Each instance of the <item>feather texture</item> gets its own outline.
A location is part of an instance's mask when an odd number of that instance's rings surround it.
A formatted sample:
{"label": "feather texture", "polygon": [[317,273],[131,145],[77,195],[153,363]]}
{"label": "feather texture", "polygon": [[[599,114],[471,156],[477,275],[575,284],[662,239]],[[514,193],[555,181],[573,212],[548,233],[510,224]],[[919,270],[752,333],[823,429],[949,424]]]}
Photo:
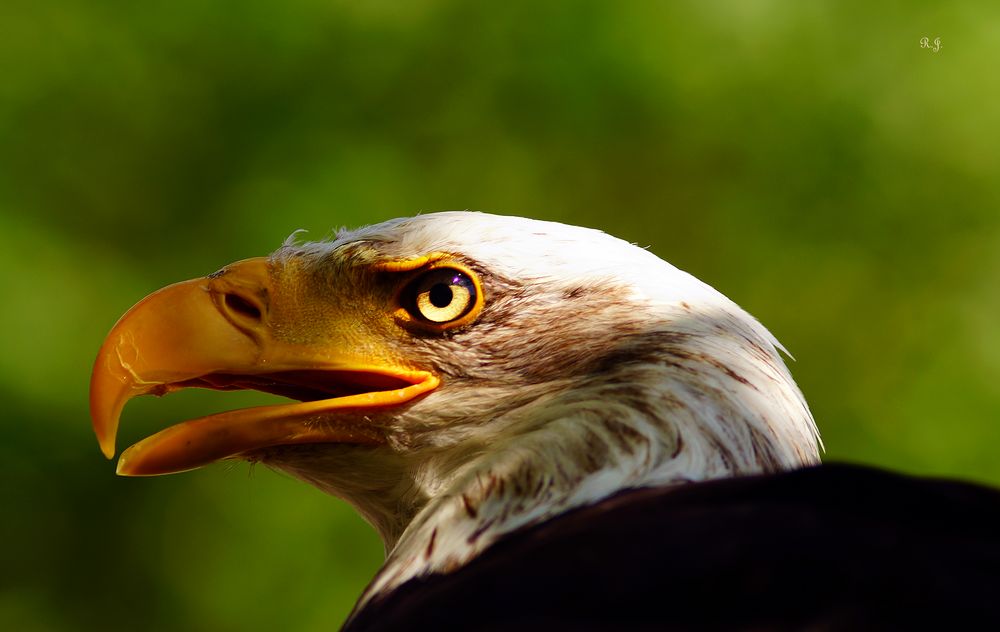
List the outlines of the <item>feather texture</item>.
{"label": "feather texture", "polygon": [[261,460],[348,500],[379,530],[387,547],[387,561],[362,598],[361,604],[417,576],[452,570],[466,564],[503,535],[630,489],[792,469],[818,462],[819,438],[807,405],[780,356],[781,345],[760,323],[716,290],[642,249],[595,230],[525,219],[464,212],[421,215],[339,234],[333,241],[301,244],[290,241],[271,257],[277,265],[292,262],[333,283],[379,263],[443,252],[458,258],[481,276],[486,304],[477,322],[444,336],[427,336],[401,342],[442,377],[442,387],[378,422],[389,427],[388,447],[302,446],[273,450]]}

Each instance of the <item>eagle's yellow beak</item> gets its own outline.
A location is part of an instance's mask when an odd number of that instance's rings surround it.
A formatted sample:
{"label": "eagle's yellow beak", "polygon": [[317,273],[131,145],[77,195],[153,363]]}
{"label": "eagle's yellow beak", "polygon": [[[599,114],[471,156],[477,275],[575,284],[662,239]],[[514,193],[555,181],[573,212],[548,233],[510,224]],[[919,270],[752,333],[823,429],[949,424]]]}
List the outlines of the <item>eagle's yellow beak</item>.
{"label": "eagle's yellow beak", "polygon": [[279,445],[333,442],[376,444],[385,441],[379,428],[357,421],[365,415],[330,415],[336,411],[346,412],[400,405],[435,388],[440,381],[432,373],[387,365],[386,355],[373,352],[378,341],[359,340],[358,328],[347,322],[340,332],[335,326],[321,345],[297,343],[287,332],[295,327],[295,322],[272,322],[271,299],[274,295],[268,260],[259,258],[236,263],[211,276],[172,285],[151,294],[126,313],[110,332],[98,354],[91,379],[90,406],[94,429],[103,453],[112,459],[121,410],[130,398],[145,394],[160,395],[187,387],[221,389],[254,389],[292,397],[300,402],[231,411],[187,421],[168,428],[128,448],[119,459],[118,474],[132,476],[155,475],[192,469],[220,459],[244,456],[262,448]]}

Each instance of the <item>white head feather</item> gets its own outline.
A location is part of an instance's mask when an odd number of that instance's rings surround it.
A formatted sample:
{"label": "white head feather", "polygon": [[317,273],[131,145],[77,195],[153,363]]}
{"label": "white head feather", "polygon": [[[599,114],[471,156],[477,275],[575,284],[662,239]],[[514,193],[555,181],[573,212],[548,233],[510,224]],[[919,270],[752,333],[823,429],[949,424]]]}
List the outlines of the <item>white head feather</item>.
{"label": "white head feather", "polygon": [[760,323],[716,290],[645,250],[595,230],[521,218],[464,212],[446,212],[395,220],[354,231],[341,231],[332,242],[287,245],[275,254],[275,261],[298,256],[318,268],[414,258],[432,252],[453,253],[483,272],[487,305],[477,322],[447,338],[413,342],[443,376],[443,386],[391,419],[391,447],[378,450],[321,449],[280,451],[263,459],[271,466],[285,470],[350,501],[381,532],[389,554],[385,565],[364,595],[361,603],[417,575],[451,570],[469,561],[503,534],[624,490],[793,468],[818,462],[819,436],[807,405],[779,355],[780,345]]}

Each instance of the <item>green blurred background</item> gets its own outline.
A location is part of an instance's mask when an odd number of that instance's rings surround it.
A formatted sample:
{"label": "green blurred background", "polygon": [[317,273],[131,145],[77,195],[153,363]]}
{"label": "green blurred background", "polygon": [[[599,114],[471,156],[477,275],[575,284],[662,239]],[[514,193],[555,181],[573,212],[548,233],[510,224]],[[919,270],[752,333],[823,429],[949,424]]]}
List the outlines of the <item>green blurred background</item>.
{"label": "green blurred background", "polygon": [[[813,408],[827,445],[827,459],[865,462],[913,472],[1000,483],[1000,158],[1000,4],[983,2],[516,2],[298,0],[286,2],[6,0],[0,5],[0,276],[6,298],[0,314],[3,438],[0,444],[0,628],[11,630],[328,630],[337,626],[381,561],[381,547],[374,533],[341,502],[260,467],[230,464],[158,479],[118,479],[91,436],[86,403],[90,365],[105,333],[132,303],[163,284],[212,272],[232,260],[269,253],[297,228],[321,239],[332,229],[438,209],[478,209],[595,226],[640,244],[714,285],[763,320],[797,357],[792,369]],[[260,395],[183,392],[161,400],[135,400],[127,410],[120,446],[180,419],[263,401]],[[941,51],[920,48],[920,37],[941,38]]]}

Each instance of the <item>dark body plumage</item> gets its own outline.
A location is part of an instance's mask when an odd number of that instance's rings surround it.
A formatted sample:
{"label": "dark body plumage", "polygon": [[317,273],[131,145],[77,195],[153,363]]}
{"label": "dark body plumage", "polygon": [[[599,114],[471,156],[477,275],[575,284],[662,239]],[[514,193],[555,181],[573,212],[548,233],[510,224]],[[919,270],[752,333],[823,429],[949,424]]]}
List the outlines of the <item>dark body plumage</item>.
{"label": "dark body plumage", "polygon": [[627,491],[601,502],[507,536],[458,571],[411,580],[365,608],[345,627],[347,631],[472,629],[479,630],[827,630],[956,628],[1000,629],[1000,492],[967,483],[913,478],[864,467],[827,465],[779,474],[706,482],[676,488]]}

